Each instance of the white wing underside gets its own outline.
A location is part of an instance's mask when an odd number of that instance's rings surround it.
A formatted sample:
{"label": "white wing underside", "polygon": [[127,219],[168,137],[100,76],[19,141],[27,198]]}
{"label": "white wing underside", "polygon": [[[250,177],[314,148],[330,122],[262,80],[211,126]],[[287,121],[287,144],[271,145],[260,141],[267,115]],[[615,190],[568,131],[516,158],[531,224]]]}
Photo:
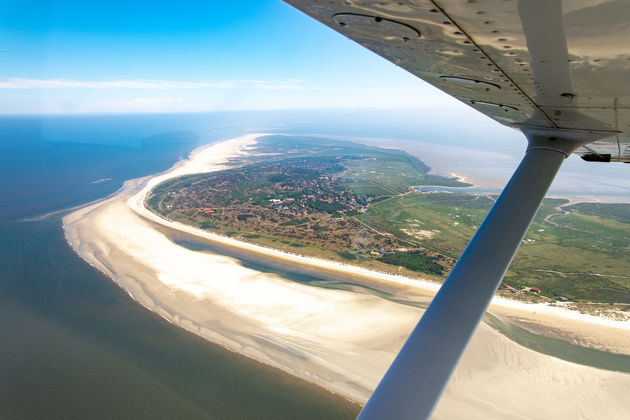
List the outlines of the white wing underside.
{"label": "white wing underside", "polygon": [[598,140],[579,148],[576,152],[586,160],[630,162],[630,26],[630,4],[625,0],[485,0],[395,1],[373,0],[284,0],[295,7],[406,70],[503,124],[517,128],[535,127],[556,129],[595,134]]}

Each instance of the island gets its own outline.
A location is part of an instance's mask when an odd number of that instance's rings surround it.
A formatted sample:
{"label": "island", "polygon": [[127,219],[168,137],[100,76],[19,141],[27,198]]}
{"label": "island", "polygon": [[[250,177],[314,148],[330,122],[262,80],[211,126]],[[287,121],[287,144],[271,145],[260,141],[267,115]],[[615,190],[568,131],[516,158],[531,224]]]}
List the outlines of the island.
{"label": "island", "polygon": [[[256,144],[249,159],[232,163],[236,167],[206,174],[189,175],[169,180],[154,187],[147,196],[145,205],[162,217],[251,243],[309,256],[360,265],[373,270],[440,281],[444,279],[494,202],[497,196],[467,192],[469,185],[454,178],[431,175],[430,170],[421,160],[399,149],[375,147],[352,142],[322,138],[274,135],[265,137]],[[570,203],[568,199],[548,198],[543,203],[499,291],[500,295],[531,302],[557,302],[592,314],[605,313],[611,316],[630,309],[630,204]]]}

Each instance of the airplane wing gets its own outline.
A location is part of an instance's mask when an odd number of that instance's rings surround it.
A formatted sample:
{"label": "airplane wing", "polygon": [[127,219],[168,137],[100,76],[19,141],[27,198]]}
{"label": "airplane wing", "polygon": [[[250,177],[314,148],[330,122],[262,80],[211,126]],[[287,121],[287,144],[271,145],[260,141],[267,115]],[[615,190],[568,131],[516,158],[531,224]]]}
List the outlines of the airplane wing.
{"label": "airplane wing", "polygon": [[360,420],[429,418],[512,260],[556,173],[569,153],[576,153],[588,161],[630,163],[630,8],[626,0],[284,0],[298,9],[497,121],[522,131],[528,139],[528,148],[520,165],[359,415]]}
{"label": "airplane wing", "polygon": [[503,124],[517,128],[528,126],[600,132],[599,139],[574,151],[586,160],[630,162],[630,47],[630,6],[626,0],[543,0],[515,1],[480,0],[398,1],[368,0],[284,0],[293,6],[413,74]]}

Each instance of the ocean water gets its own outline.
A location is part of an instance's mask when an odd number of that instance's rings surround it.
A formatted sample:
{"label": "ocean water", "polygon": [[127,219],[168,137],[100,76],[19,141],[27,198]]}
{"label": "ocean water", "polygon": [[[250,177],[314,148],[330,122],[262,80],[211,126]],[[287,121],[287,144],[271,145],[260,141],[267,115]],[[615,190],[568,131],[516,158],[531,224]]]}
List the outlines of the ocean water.
{"label": "ocean water", "polygon": [[0,117],[0,330],[0,418],[5,419],[102,419],[215,418],[219,419],[282,418],[353,418],[359,410],[358,406],[314,386],[210,344],[168,323],[136,304],[110,280],[78,258],[65,242],[60,224],[65,209],[103,197],[119,189],[124,180],[165,170],[197,145],[240,135],[250,127],[267,128],[258,116],[245,113],[241,115],[230,114],[158,116],[22,117]]}

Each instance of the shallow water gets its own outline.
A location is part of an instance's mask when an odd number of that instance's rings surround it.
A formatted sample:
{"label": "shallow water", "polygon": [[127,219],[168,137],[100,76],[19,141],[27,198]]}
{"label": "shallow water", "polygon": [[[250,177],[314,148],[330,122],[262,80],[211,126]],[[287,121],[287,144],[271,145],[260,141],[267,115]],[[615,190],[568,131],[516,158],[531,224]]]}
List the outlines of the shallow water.
{"label": "shallow water", "polygon": [[516,325],[502,321],[490,314],[486,314],[486,319],[488,323],[514,341],[526,347],[541,353],[582,365],[595,367],[601,369],[630,373],[630,356],[611,353],[575,345],[565,341],[538,335]]}

